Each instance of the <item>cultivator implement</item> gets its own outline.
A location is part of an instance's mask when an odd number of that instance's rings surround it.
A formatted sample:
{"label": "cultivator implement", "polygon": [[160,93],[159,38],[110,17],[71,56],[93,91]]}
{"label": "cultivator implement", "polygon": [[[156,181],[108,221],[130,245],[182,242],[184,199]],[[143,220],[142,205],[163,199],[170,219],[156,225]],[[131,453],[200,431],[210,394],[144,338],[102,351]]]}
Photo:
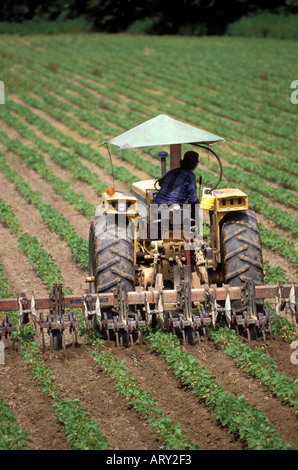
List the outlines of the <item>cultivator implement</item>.
{"label": "cultivator implement", "polygon": [[[66,348],[65,339],[65,333],[68,329],[71,336],[73,347],[77,342],[77,331],[78,323],[76,319],[75,313],[69,314],[67,320],[65,316],[65,298],[61,284],[54,284],[53,289],[48,298],[38,298],[36,302],[34,294],[29,300],[25,293],[20,294],[17,299],[19,329],[23,325],[29,323],[31,317],[35,330],[39,325],[42,341],[42,347],[45,348],[45,332],[47,333],[50,339],[50,347],[52,350],[57,349]],[[42,311],[38,315],[37,310],[41,310],[46,309],[48,312],[46,316]]]}
{"label": "cultivator implement", "polygon": [[16,326],[15,328],[12,324],[11,318],[8,314],[2,321],[2,323],[0,326],[0,343],[4,338],[6,341],[9,347],[12,339],[12,343],[14,343],[14,337],[10,334],[14,331],[16,331]]}
{"label": "cultivator implement", "polygon": [[[158,326],[179,336],[183,342],[200,343],[202,336],[208,335],[209,328],[222,321],[231,328],[236,330],[239,335],[243,335],[250,341],[259,335],[266,341],[266,334],[271,333],[271,324],[277,315],[285,315],[294,323],[298,323],[298,311],[295,299],[298,294],[298,284],[257,285],[252,281],[248,281],[240,287],[208,285],[192,289],[186,275],[185,279],[179,282],[177,277],[175,290],[151,289],[128,292],[124,284],[120,283],[112,292],[95,294],[87,292],[82,295],[64,295],[61,284],[55,284],[52,291],[48,297],[38,297],[32,296],[30,300],[24,293],[17,298],[0,299],[0,312],[18,310],[19,326],[29,322],[31,318],[35,327],[39,326],[42,339],[42,345],[45,346],[45,331],[50,337],[50,348],[55,349],[65,348],[65,333],[68,328],[74,346],[77,342],[78,321],[74,312],[65,319],[65,309],[81,309],[85,328],[92,328],[100,332],[106,339],[115,341],[117,345],[134,345],[135,341],[142,343],[144,326]],[[0,335],[7,338],[16,330],[7,316],[0,328]],[[49,312],[46,316],[41,312],[45,310]],[[233,306],[237,301],[237,307]],[[271,313],[274,308],[275,314]]]}

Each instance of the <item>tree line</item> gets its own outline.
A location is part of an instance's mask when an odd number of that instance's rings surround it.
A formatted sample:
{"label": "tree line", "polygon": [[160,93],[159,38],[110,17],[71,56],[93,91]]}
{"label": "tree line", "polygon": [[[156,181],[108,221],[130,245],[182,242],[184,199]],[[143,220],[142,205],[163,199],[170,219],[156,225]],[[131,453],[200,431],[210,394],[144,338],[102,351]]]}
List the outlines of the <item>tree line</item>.
{"label": "tree line", "polygon": [[2,0],[0,7],[0,21],[20,23],[29,20],[40,21],[44,20],[57,21],[69,20],[83,17],[90,24],[93,31],[115,33],[127,31],[154,34],[212,34],[220,35],[225,33],[227,25],[242,17],[266,11],[271,13],[298,14],[298,0],[228,0],[224,2],[220,0],[145,0],[141,2],[137,0],[55,0],[49,1],[33,0],[29,2],[25,0]]}

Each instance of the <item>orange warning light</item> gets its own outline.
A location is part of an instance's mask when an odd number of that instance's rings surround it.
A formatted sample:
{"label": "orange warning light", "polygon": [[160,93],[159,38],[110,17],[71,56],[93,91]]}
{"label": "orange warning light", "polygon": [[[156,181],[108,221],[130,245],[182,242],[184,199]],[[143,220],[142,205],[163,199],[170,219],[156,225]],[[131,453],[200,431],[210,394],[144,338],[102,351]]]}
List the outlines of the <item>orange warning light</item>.
{"label": "orange warning light", "polygon": [[113,187],[111,187],[106,190],[107,195],[111,197],[112,196],[114,195],[116,191],[115,190]]}

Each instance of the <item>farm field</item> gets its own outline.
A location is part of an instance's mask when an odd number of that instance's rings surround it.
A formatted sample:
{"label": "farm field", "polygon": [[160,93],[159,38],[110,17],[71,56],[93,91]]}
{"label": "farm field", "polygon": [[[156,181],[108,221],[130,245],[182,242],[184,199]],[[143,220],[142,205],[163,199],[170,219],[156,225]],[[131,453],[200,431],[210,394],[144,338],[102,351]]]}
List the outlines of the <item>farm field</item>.
{"label": "farm field", "polygon": [[[21,293],[47,295],[54,282],[62,282],[66,293],[82,294],[87,287],[89,222],[101,200],[101,193],[114,183],[107,149],[101,143],[159,114],[165,114],[226,138],[227,142],[215,146],[223,161],[224,176],[222,185],[239,188],[248,193],[250,208],[256,211],[260,229],[267,282],[297,283],[298,249],[298,175],[297,146],[298,106],[291,103],[291,84],[295,79],[293,67],[297,57],[297,42],[289,41],[210,37],[153,37],[94,34],[48,36],[0,36],[0,78],[5,86],[5,104],[0,107],[0,297],[11,297]],[[115,347],[85,335],[79,336],[79,347],[56,352],[47,349],[41,355],[26,339],[21,350],[6,350],[6,364],[0,366],[0,417],[11,416],[13,424],[0,434],[0,449],[25,447],[34,450],[70,450],[74,448],[128,450],[196,449],[201,450],[298,449],[297,416],[297,365],[291,361],[291,343],[298,335],[275,334],[264,346],[260,341],[248,348],[244,340],[239,343],[223,332],[203,341],[200,347],[180,347],[165,335],[156,334],[133,349]],[[161,176],[157,149],[117,151],[111,147],[116,190],[128,190],[133,181]],[[217,180],[217,165],[202,152],[197,174],[203,176],[203,185],[208,186]]]}

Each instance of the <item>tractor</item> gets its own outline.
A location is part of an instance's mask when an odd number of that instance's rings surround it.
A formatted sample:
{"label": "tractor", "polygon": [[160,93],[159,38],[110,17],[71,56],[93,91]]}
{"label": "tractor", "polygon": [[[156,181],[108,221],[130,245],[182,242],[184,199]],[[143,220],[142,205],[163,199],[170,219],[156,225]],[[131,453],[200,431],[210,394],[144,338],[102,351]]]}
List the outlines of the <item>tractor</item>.
{"label": "tractor", "polygon": [[[203,187],[199,177],[198,204],[156,204],[153,199],[160,188],[158,178],[134,182],[129,193],[118,191],[112,186],[102,194],[102,201],[90,223],[89,242],[89,275],[86,280],[90,287],[82,294],[64,295],[61,284],[54,284],[50,297],[27,297],[24,292],[16,298],[0,300],[0,311],[18,310],[19,326],[28,322],[31,314],[34,324],[40,326],[44,345],[44,330],[50,335],[52,349],[65,348],[64,330],[68,329],[72,336],[72,343],[76,345],[78,323],[75,311],[65,320],[65,310],[81,307],[85,327],[97,329],[106,339],[115,341],[118,345],[133,346],[136,341],[142,344],[144,327],[159,327],[180,337],[183,343],[198,344],[217,323],[223,323],[234,329],[249,341],[262,337],[266,342],[266,334],[271,333],[271,323],[274,318],[272,304],[275,308],[275,315],[289,313],[291,320],[297,324],[298,316],[295,300],[298,293],[298,285],[264,285],[262,249],[256,214],[250,209],[247,194],[238,189],[219,187],[223,174],[222,162],[212,146],[217,143],[223,143],[225,139],[162,114],[141,124],[126,132],[100,145],[118,145],[120,152],[126,149],[155,146],[163,149],[157,154],[160,159],[161,177],[166,173],[168,156],[170,170],[180,166],[182,144],[206,151],[217,160],[219,167],[219,177],[214,187]],[[10,332],[16,329],[8,316],[0,327],[0,337],[9,338]],[[48,309],[50,314],[44,317],[42,312],[37,317],[37,311]],[[165,146],[170,146],[170,155],[164,150]],[[204,230],[207,224],[209,231]]]}
{"label": "tractor", "polygon": [[[89,274],[90,290],[92,294],[103,294],[113,291],[117,300],[114,305],[107,309],[100,321],[100,327],[110,338],[110,333],[126,342],[129,333],[132,342],[134,329],[140,331],[138,324],[157,325],[193,342],[207,332],[209,325],[222,321],[244,331],[249,340],[257,338],[261,334],[265,336],[264,325],[270,329],[271,316],[263,298],[256,295],[256,286],[262,286],[264,281],[262,249],[256,214],[249,208],[247,194],[238,189],[222,188],[217,190],[223,175],[221,160],[210,145],[225,139],[177,121],[165,115],[160,115],[103,144],[117,145],[123,152],[128,148],[170,145],[170,169],[176,168],[180,164],[182,143],[207,150],[217,159],[219,166],[219,177],[216,186],[202,189],[202,181],[200,177],[199,204],[184,204],[160,205],[154,204],[154,195],[159,189],[158,179],[151,179],[132,183],[130,193],[119,192],[111,186],[103,195],[103,201],[91,223],[89,242]],[[168,152],[162,150],[158,155],[161,161],[161,177],[166,173]],[[203,223],[204,213],[209,215],[210,232],[207,238],[203,235]],[[128,298],[130,291],[141,297],[130,306]],[[233,298],[233,288],[238,288],[238,298]],[[195,294],[196,289],[202,292],[198,299]]]}

